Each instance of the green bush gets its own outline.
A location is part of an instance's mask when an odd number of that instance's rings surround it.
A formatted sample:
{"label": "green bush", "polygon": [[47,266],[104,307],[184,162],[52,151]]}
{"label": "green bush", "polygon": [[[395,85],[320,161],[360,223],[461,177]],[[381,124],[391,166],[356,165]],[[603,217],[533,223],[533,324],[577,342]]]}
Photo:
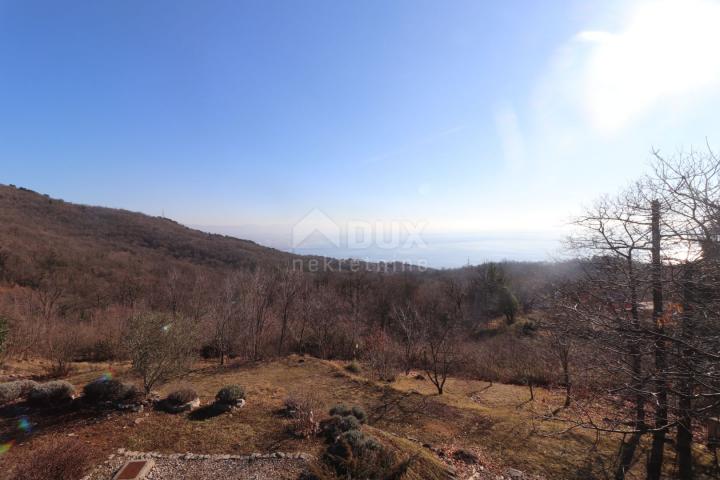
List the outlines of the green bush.
{"label": "green bush", "polygon": [[367,415],[365,411],[362,407],[357,406],[353,406],[351,410],[351,413],[361,424],[365,424],[367,421]]}
{"label": "green bush", "polygon": [[72,401],[75,390],[73,385],[66,381],[52,381],[42,384],[38,384],[29,391],[27,399],[30,404],[43,407],[55,407],[64,405]]}
{"label": "green bush", "polygon": [[139,393],[134,385],[126,384],[114,379],[98,379],[86,385],[83,389],[83,398],[86,402],[94,404],[104,402],[119,402],[128,401],[136,399]]}
{"label": "green bush", "polygon": [[362,407],[354,406],[351,408],[346,406],[342,404],[334,405],[330,410],[330,415],[335,416],[339,416],[343,417],[352,416],[356,418],[360,423],[366,423],[367,419],[367,415]]}
{"label": "green bush", "polygon": [[328,467],[340,478],[351,480],[382,479],[400,479],[405,473],[411,461],[398,463],[394,454],[374,438],[363,433],[361,429],[363,423],[367,418],[365,411],[359,407],[348,408],[344,405],[336,405],[330,411],[332,417],[321,422],[321,430],[329,444],[322,458],[324,465],[311,465],[311,470],[305,478],[312,479],[321,479],[330,478]]}
{"label": "green bush", "polygon": [[361,427],[361,423],[354,416],[350,415],[346,416],[335,415],[330,418],[322,421],[320,427],[323,434],[328,441],[333,441],[342,434],[351,430],[359,430]]}
{"label": "green bush", "polygon": [[38,384],[31,380],[18,380],[0,384],[0,405],[25,398],[33,388],[35,388]]}
{"label": "green bush", "polygon": [[332,416],[336,415],[341,416],[347,416],[352,414],[352,409],[342,404],[339,404],[332,407],[329,412]]}
{"label": "green bush", "polygon": [[227,385],[222,388],[217,392],[216,397],[216,402],[223,404],[236,404],[245,399],[245,392],[244,388],[238,385]]}
{"label": "green bush", "polygon": [[359,430],[350,430],[340,435],[327,449],[323,457],[323,461],[332,468],[341,478],[352,479],[374,479],[401,478],[403,472],[398,470],[406,468],[397,463],[395,455],[381,444],[374,438],[366,435]]}

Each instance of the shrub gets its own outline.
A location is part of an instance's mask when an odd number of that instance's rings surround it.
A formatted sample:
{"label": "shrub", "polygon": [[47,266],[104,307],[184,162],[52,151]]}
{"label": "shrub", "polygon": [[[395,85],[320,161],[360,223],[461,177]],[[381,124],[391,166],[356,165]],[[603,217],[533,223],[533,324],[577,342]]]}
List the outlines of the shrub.
{"label": "shrub", "polygon": [[189,319],[182,317],[178,318],[157,314],[146,314],[132,318],[129,323],[126,338],[127,347],[132,363],[132,369],[142,377],[144,391],[147,395],[154,386],[161,384],[171,378],[188,370],[194,355],[195,341],[197,325]]}
{"label": "shrub", "polygon": [[[368,419],[365,411],[359,407],[349,408],[343,405],[337,405],[329,411],[333,416],[321,423],[322,431],[329,443],[323,458],[324,463],[330,467],[336,474],[345,479],[400,479],[407,470],[410,461],[397,463],[395,455],[374,438],[366,435],[361,430],[361,421]],[[325,469],[317,468],[308,473],[309,478],[327,478]]]}
{"label": "shrub", "polygon": [[348,407],[342,404],[339,404],[334,406],[329,410],[330,415],[347,416],[352,414],[352,410]]}
{"label": "shrub", "polygon": [[227,385],[220,389],[217,393],[215,398],[217,403],[226,404],[236,404],[245,399],[245,393],[244,388],[238,385]]}
{"label": "shrub", "polygon": [[362,407],[354,406],[353,406],[351,410],[351,414],[356,418],[357,418],[360,423],[363,424],[367,422],[367,415],[365,411]]}
{"label": "shrub", "polygon": [[130,401],[136,399],[139,393],[133,384],[126,384],[114,379],[98,379],[86,385],[83,389],[83,397],[85,401],[89,403],[114,402]]}
{"label": "shrub", "polygon": [[283,414],[289,418],[294,418],[306,412],[318,412],[320,409],[320,403],[316,396],[308,393],[294,393],[287,397],[284,402]]}
{"label": "shrub", "polygon": [[37,383],[31,380],[18,380],[0,384],[0,405],[22,399],[26,397],[32,389],[36,387]]}
{"label": "shrub", "polygon": [[325,420],[320,423],[320,427],[323,434],[328,441],[333,441],[342,434],[351,430],[359,430],[361,427],[361,422],[351,415],[345,416],[335,415]]}
{"label": "shrub", "polygon": [[189,403],[198,398],[198,395],[196,391],[190,388],[186,388],[178,390],[172,392],[167,396],[166,401],[169,405],[176,406],[180,406]]}
{"label": "shrub", "polygon": [[285,401],[284,414],[291,419],[287,427],[288,432],[293,435],[300,438],[307,438],[319,432],[320,425],[315,416],[319,409],[319,402],[315,397],[309,394],[297,394],[289,396]]}
{"label": "shrub", "polygon": [[200,356],[204,359],[214,359],[220,357],[219,351],[215,345],[211,344],[203,344],[200,351]]}
{"label": "shrub", "polygon": [[308,438],[316,434],[320,431],[320,423],[315,418],[315,413],[311,410],[309,411],[303,411],[292,418],[287,427],[288,432],[292,435],[299,438]]}
{"label": "shrub", "polygon": [[353,479],[375,479],[398,478],[404,473],[397,470],[407,468],[397,464],[395,455],[381,444],[374,438],[366,435],[358,430],[351,430],[339,436],[327,449],[323,457],[324,462],[332,467],[342,478]]}
{"label": "shrub", "polygon": [[46,407],[55,407],[65,405],[71,401],[75,392],[74,386],[68,382],[64,381],[52,381],[42,384],[38,384],[28,392],[28,401],[31,405]]}
{"label": "shrub", "polygon": [[86,444],[78,440],[66,438],[59,438],[38,447],[34,447],[32,451],[25,455],[17,462],[11,478],[18,480],[64,480],[81,478],[87,473],[91,466],[92,452]]}
{"label": "shrub", "polygon": [[76,361],[99,362],[105,362],[115,360],[120,357],[120,346],[113,340],[106,338],[101,338],[81,346],[77,350],[74,358]]}
{"label": "shrub", "polygon": [[72,369],[72,361],[76,355],[78,348],[78,336],[76,330],[68,325],[60,324],[54,326],[52,331],[47,334],[44,345],[44,356],[51,361],[46,368],[47,375],[52,378],[59,378],[68,376]]}
{"label": "shrub", "polygon": [[360,364],[356,361],[352,361],[352,362],[348,364],[345,368],[350,372],[353,373],[358,374],[361,372],[361,368]]}
{"label": "shrub", "polygon": [[362,407],[354,406],[350,408],[342,404],[338,404],[331,408],[329,413],[333,416],[340,416],[342,417],[353,416],[361,423],[366,423],[367,419],[367,415]]}

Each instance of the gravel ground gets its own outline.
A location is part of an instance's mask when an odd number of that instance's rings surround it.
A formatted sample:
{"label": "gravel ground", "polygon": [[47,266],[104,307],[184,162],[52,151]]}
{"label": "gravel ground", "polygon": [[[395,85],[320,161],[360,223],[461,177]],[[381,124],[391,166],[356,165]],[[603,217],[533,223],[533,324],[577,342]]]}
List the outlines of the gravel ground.
{"label": "gravel ground", "polygon": [[290,455],[279,458],[269,455],[255,455],[251,458],[226,455],[162,455],[154,454],[124,455],[112,455],[109,460],[96,468],[85,480],[109,480],[125,462],[141,458],[145,456],[150,457],[155,461],[155,465],[145,478],[149,480],[273,480],[296,480],[307,465],[307,458],[299,458],[295,455]]}

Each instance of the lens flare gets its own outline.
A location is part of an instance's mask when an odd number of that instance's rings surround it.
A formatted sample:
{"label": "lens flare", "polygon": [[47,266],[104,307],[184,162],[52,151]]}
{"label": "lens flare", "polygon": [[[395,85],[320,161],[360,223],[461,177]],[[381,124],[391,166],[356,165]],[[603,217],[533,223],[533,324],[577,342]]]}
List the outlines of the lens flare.
{"label": "lens flare", "polygon": [[0,455],[2,455],[6,453],[14,446],[15,442],[16,441],[12,440],[11,441],[1,444],[0,445]]}
{"label": "lens flare", "polygon": [[108,371],[107,371],[102,374],[101,379],[103,381],[107,381],[112,379],[113,377],[113,376],[112,372]]}
{"label": "lens flare", "polygon": [[18,428],[23,431],[27,433],[29,433],[32,429],[32,425],[29,420],[27,416],[22,416],[18,421]]}

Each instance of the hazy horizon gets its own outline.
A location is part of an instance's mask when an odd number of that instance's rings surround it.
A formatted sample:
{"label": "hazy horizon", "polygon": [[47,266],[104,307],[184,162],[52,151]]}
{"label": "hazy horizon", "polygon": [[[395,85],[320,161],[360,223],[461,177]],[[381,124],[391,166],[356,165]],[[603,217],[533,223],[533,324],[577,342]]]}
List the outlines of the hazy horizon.
{"label": "hazy horizon", "polygon": [[513,2],[494,5],[462,0],[442,4],[410,1],[341,3],[319,0],[306,3],[272,2],[155,2],[151,5],[136,2],[71,4],[33,1],[0,3],[0,182],[12,183],[74,202],[116,207],[170,217],[184,224],[244,233],[250,240],[288,250],[324,247],[292,245],[291,228],[313,210],[321,211],[339,225],[389,223],[425,226],[427,249],[366,248],[353,257],[426,258],[442,267],[502,258],[541,260],[553,255],[567,219],[600,194],[615,191],[646,171],[652,147],[668,155],[717,141],[709,136],[720,128],[720,61],[713,50],[720,41],[720,2],[707,0]]}

